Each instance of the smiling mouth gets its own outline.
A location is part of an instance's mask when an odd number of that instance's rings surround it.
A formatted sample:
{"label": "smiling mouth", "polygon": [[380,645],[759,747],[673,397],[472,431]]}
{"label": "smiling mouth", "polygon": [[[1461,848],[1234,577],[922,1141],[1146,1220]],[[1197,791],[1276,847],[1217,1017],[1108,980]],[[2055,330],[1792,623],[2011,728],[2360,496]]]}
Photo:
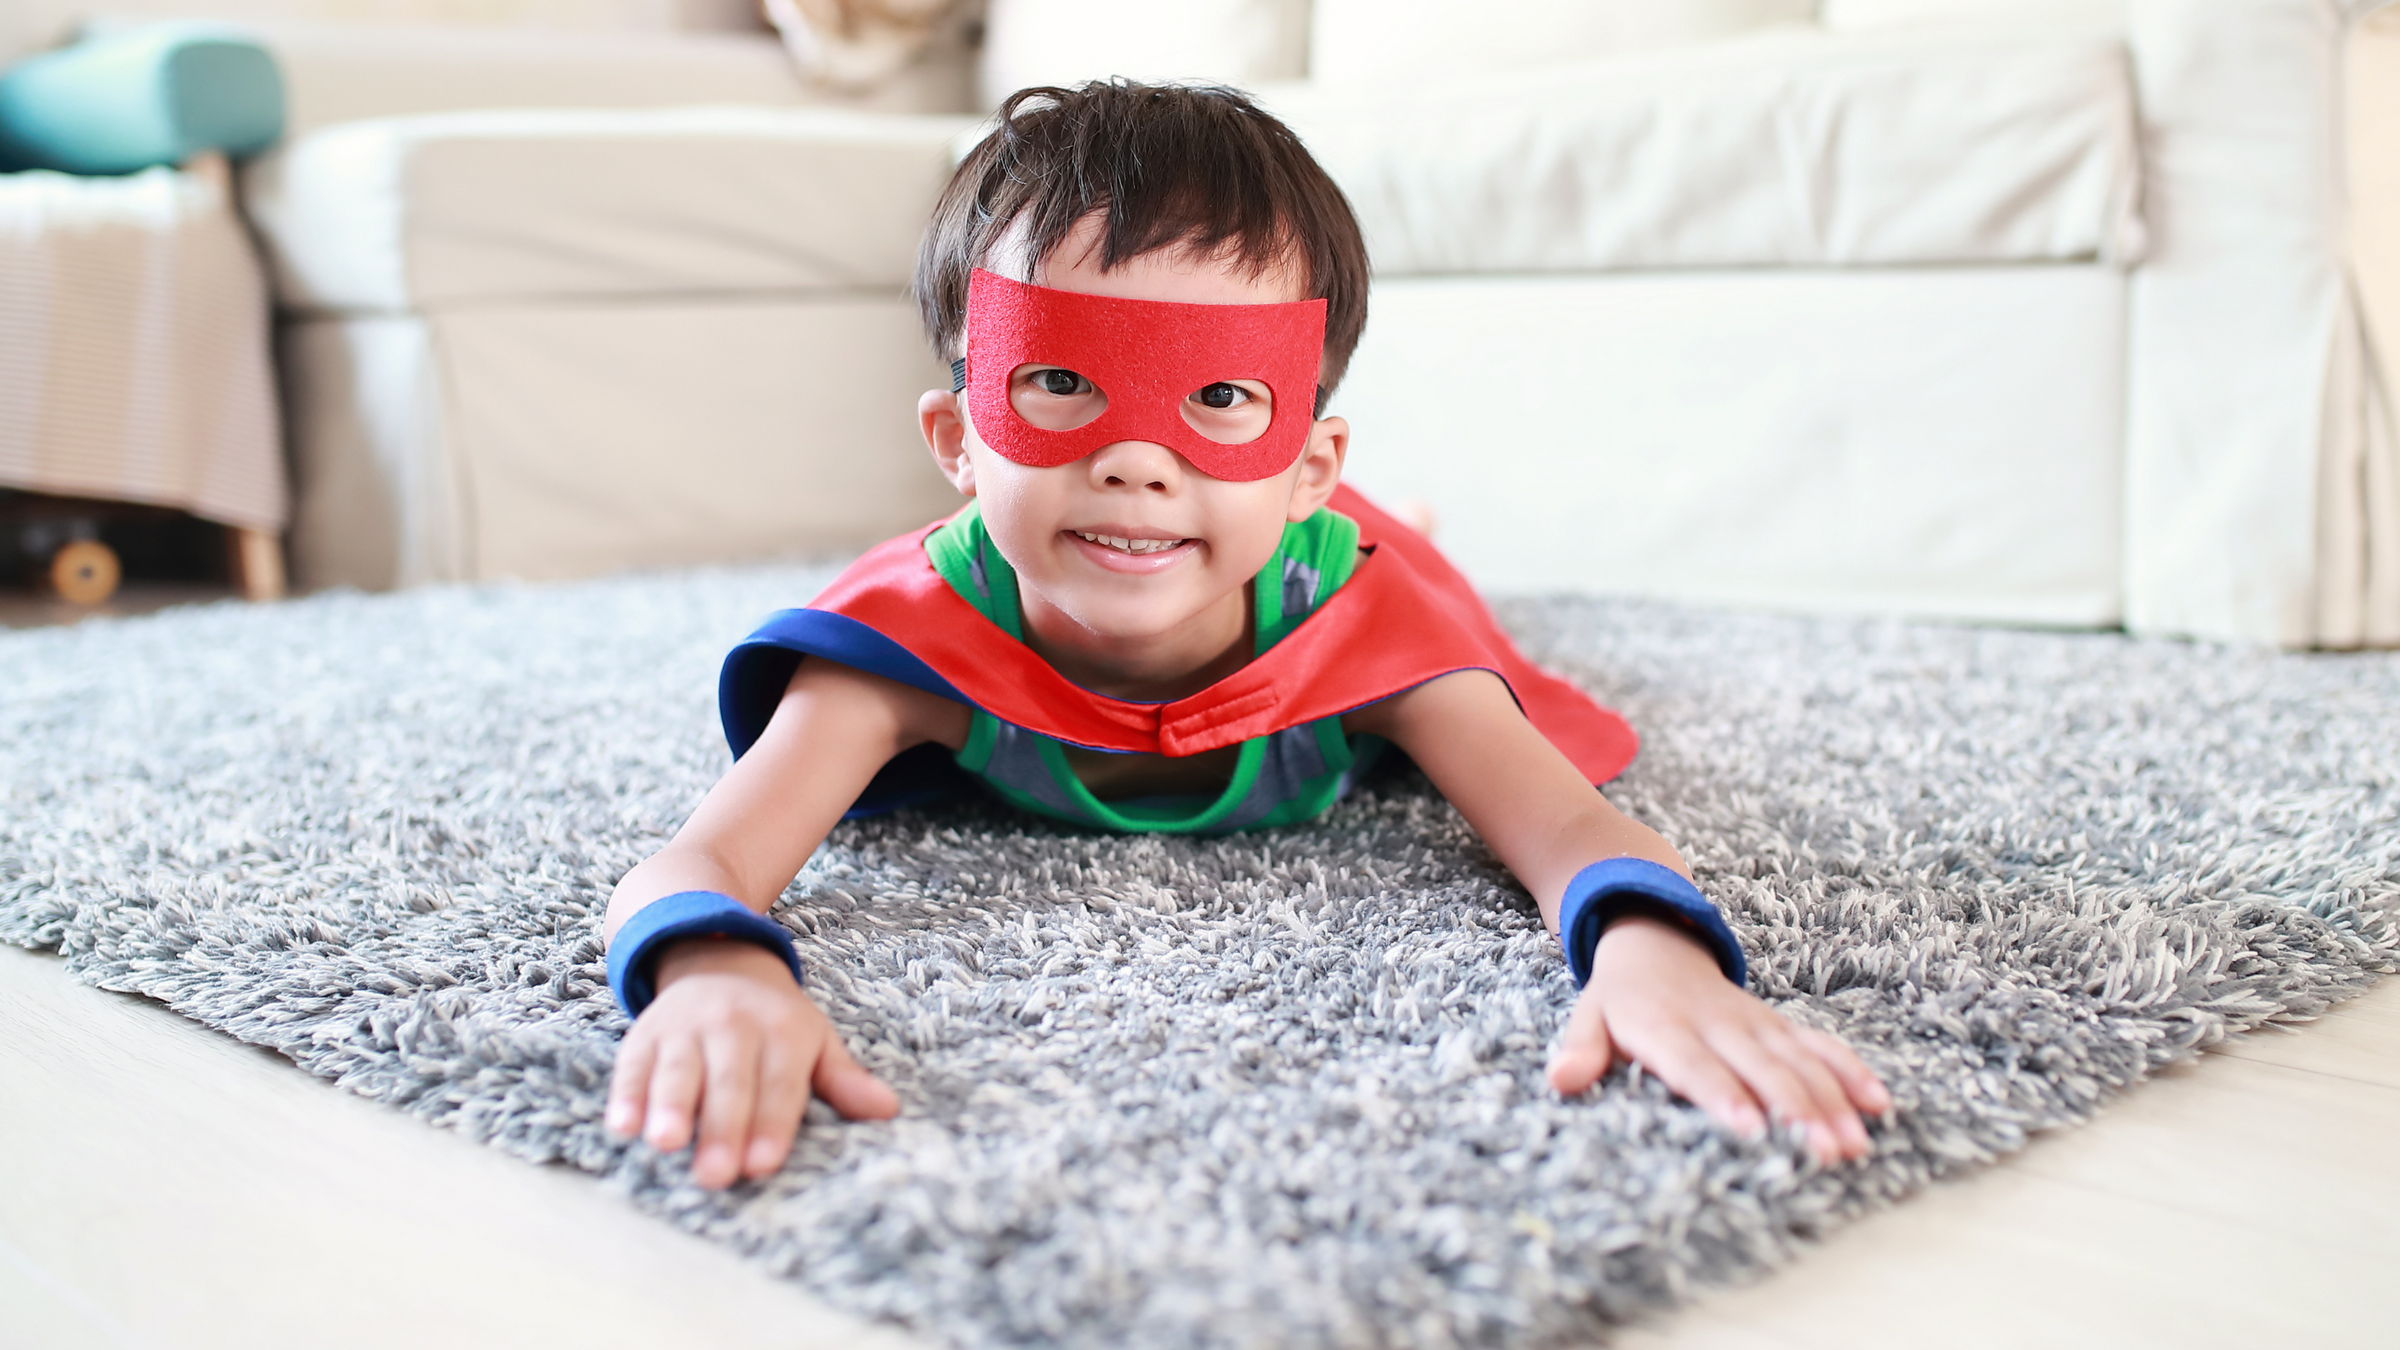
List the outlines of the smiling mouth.
{"label": "smiling mouth", "polygon": [[1071,531],[1078,537],[1088,542],[1120,552],[1135,556],[1164,552],[1189,541],[1185,539],[1138,539],[1098,534],[1080,531]]}

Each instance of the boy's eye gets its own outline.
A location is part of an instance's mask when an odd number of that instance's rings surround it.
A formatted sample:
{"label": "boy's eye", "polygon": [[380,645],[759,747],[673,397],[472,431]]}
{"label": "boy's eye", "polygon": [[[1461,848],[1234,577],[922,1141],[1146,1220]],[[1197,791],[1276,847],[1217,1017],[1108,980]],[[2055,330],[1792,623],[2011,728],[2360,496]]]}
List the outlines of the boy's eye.
{"label": "boy's eye", "polygon": [[1073,430],[1104,414],[1108,404],[1108,395],[1092,381],[1072,369],[1029,363],[1011,369],[1008,379],[1009,403],[1018,418],[1037,428],[1054,431]]}
{"label": "boy's eye", "polygon": [[1200,388],[1187,397],[1180,409],[1186,425],[1208,440],[1223,444],[1241,444],[1253,441],[1265,433],[1272,419],[1272,393],[1262,382],[1216,381]]}

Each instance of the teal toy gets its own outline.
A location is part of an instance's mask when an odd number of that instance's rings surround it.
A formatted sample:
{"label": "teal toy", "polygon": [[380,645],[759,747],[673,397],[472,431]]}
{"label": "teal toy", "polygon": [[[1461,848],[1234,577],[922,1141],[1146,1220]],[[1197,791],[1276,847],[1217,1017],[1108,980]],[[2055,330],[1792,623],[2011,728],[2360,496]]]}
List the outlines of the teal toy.
{"label": "teal toy", "polygon": [[158,165],[178,164],[209,150],[237,158],[265,150],[282,135],[285,115],[284,81],[271,55],[255,42],[219,26],[163,23],[81,43],[25,60],[0,75],[0,169],[44,168],[85,175],[127,174]]}

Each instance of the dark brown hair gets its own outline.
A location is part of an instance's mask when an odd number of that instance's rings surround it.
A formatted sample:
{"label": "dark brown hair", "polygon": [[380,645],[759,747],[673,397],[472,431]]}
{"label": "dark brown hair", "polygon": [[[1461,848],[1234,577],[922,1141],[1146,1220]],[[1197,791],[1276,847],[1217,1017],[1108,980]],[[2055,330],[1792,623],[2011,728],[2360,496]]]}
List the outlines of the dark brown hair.
{"label": "dark brown hair", "polygon": [[960,164],[940,197],[920,248],[914,288],[927,336],[944,361],[962,355],[969,276],[1020,220],[1030,258],[1046,258],[1087,214],[1105,212],[1100,259],[1102,270],[1167,247],[1230,258],[1257,275],[1292,265],[1304,276],[1308,296],[1328,302],[1319,404],[1339,382],[1365,324],[1368,263],[1358,223],[1344,195],[1288,128],[1237,90],[1213,86],[1153,85],[1116,80],[1020,90],[1002,103],[997,126]]}

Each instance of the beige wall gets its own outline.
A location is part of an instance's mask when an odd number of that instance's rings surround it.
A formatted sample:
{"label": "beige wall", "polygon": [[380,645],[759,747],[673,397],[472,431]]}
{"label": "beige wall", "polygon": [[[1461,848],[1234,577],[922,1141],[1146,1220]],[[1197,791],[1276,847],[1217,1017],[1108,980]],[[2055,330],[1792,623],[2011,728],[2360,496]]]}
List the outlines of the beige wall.
{"label": "beige wall", "polygon": [[221,18],[296,21],[418,24],[425,23],[627,31],[761,30],[764,26],[757,0],[0,0],[0,61],[50,46],[66,38],[84,19],[95,17]]}

